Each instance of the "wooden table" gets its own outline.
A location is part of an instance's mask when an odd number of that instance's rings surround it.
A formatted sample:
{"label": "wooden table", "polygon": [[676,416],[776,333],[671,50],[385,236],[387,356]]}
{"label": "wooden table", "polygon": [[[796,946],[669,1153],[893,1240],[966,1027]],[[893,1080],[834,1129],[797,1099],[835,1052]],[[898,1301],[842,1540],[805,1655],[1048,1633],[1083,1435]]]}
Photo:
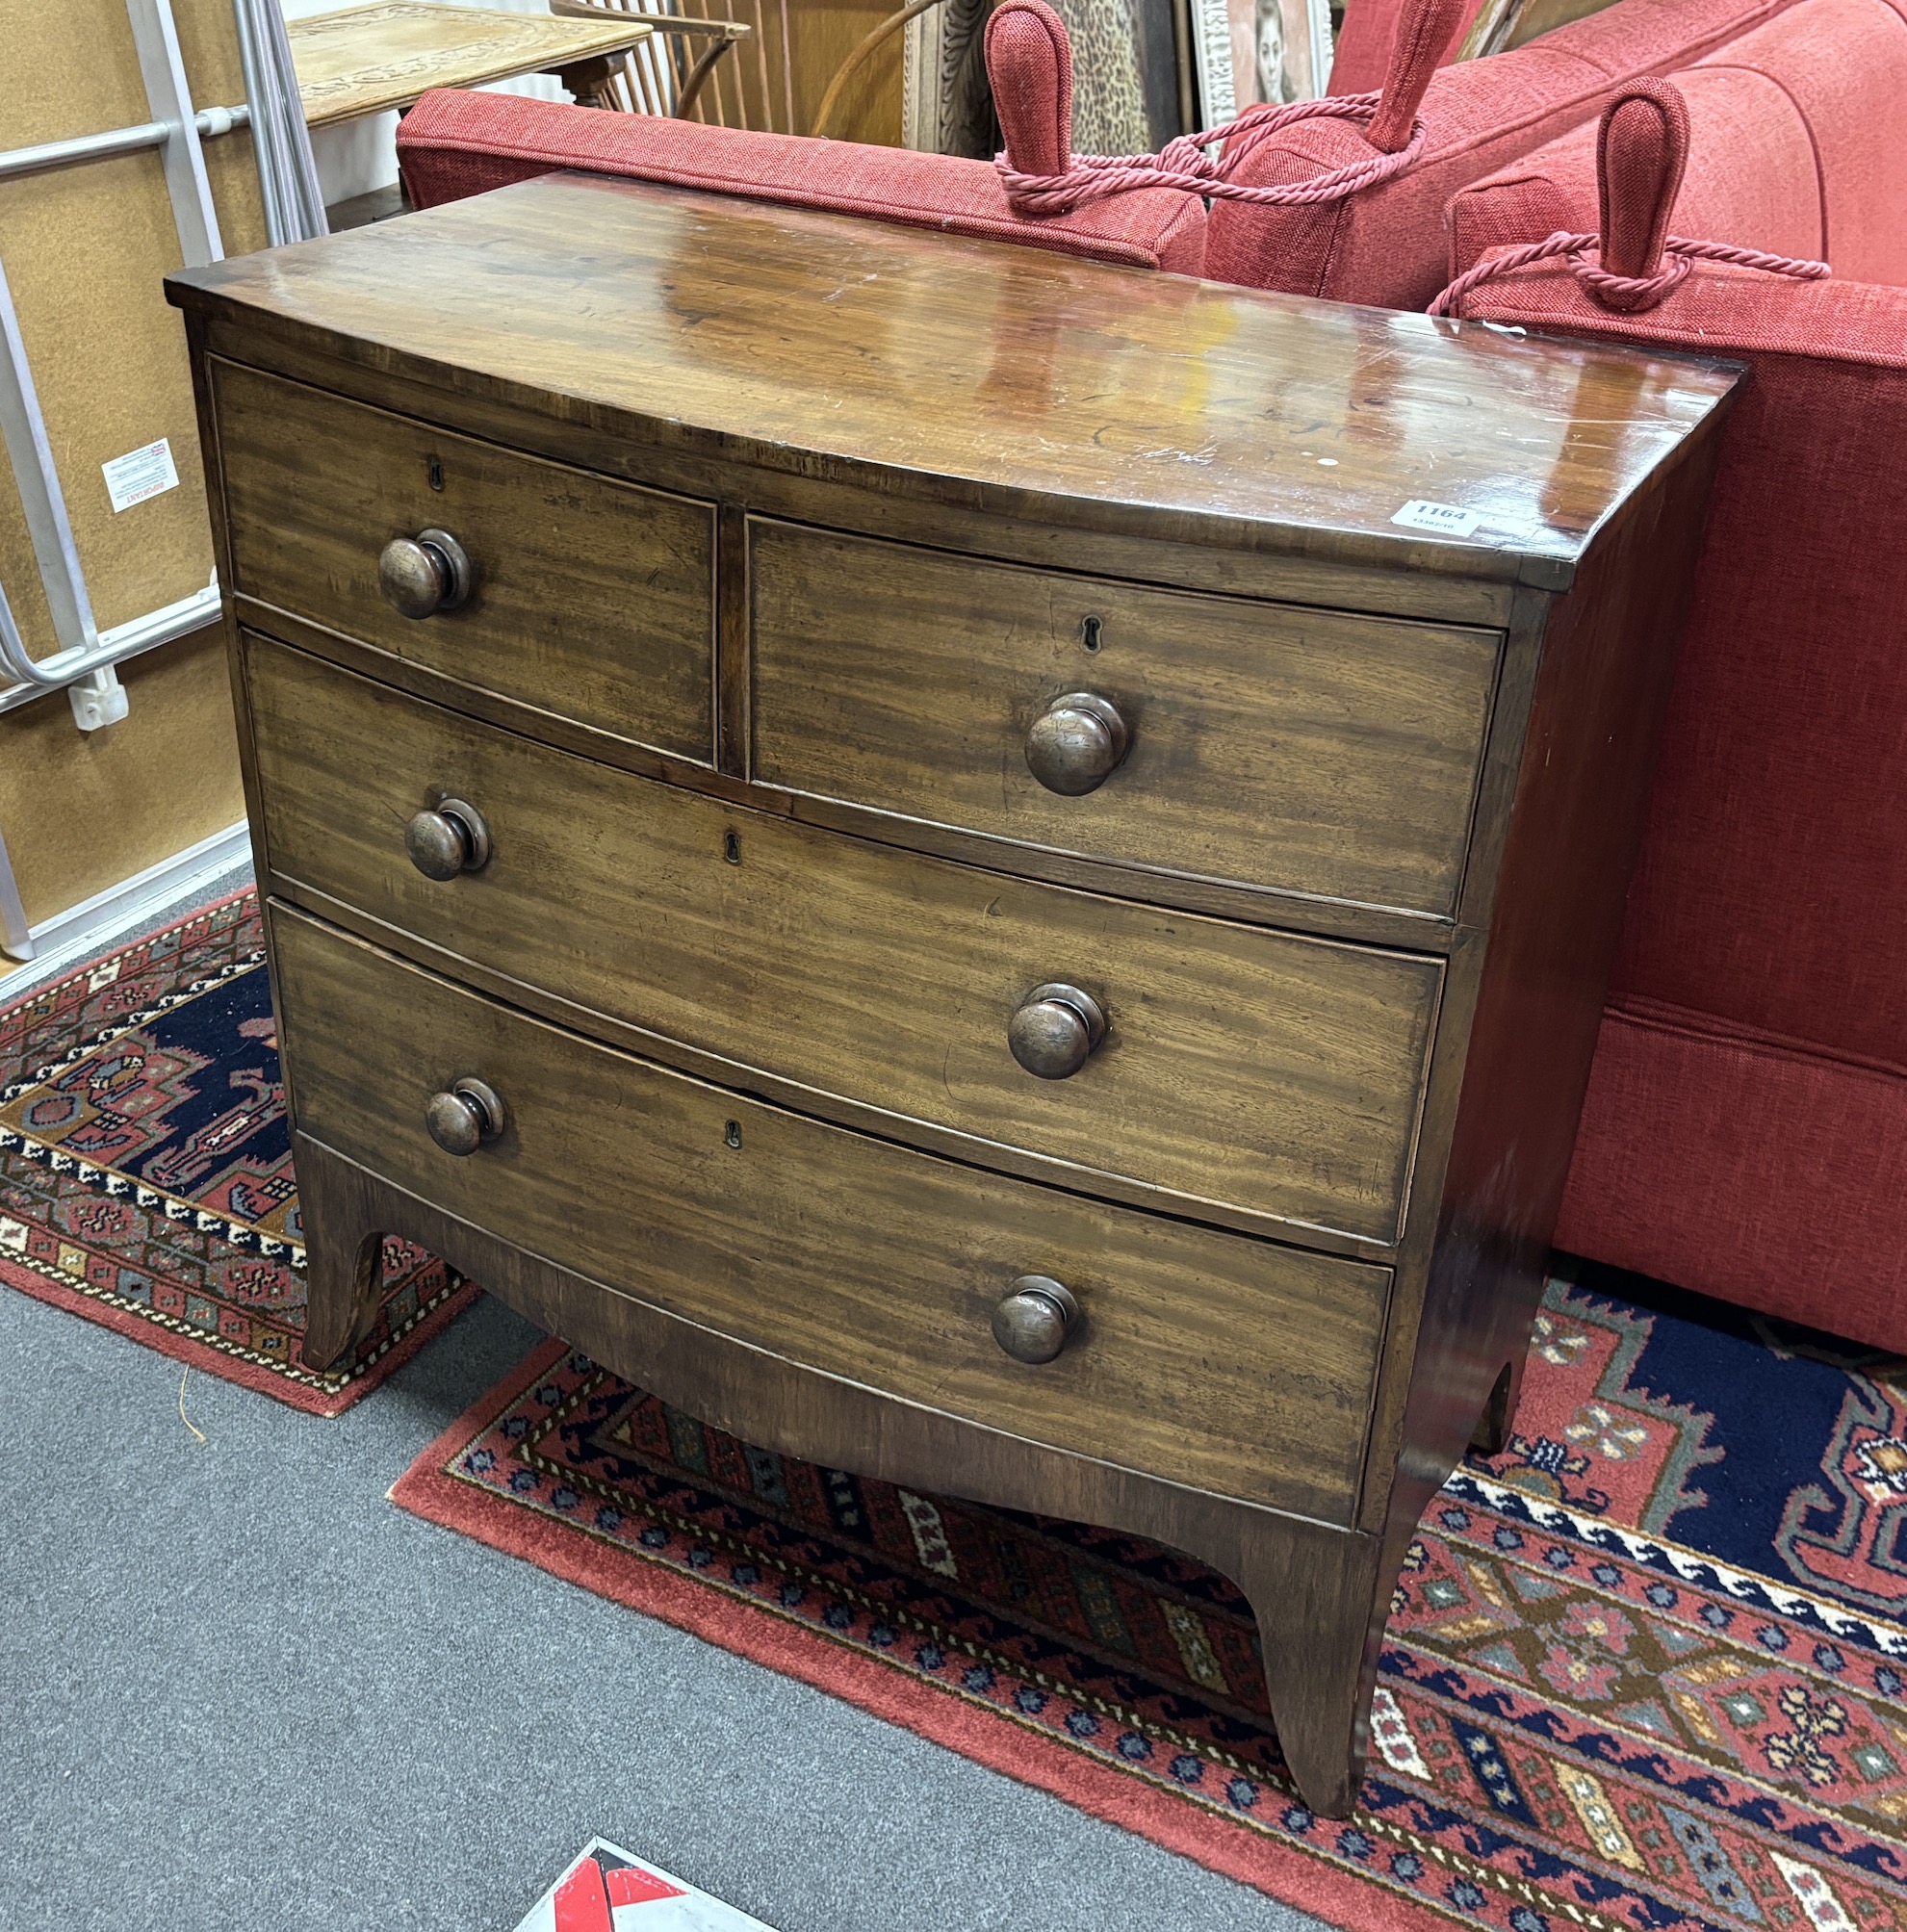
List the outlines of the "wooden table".
{"label": "wooden table", "polygon": [[652,33],[651,25],[631,15],[606,23],[425,3],[420,0],[388,1],[286,23],[308,126],[317,127],[412,105],[425,92],[437,88],[469,88],[530,73],[551,72],[580,99],[591,99],[614,64]]}

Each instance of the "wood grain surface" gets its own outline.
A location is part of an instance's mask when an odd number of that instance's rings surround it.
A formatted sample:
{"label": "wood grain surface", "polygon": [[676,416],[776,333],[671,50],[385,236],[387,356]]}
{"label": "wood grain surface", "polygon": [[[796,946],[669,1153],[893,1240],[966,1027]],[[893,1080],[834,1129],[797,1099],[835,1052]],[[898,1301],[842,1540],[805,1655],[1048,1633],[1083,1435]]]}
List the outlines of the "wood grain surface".
{"label": "wood grain surface", "polygon": [[[215,365],[214,378],[225,477],[225,506],[238,590],[504,696],[692,760],[713,758],[713,507],[537,460],[230,364]],[[419,620],[399,615],[379,591],[378,557],[386,543],[431,527],[447,528],[471,555],[477,583],[467,605]]]}
{"label": "wood grain surface", "polygon": [[649,37],[653,29],[634,15],[613,16],[606,23],[416,0],[380,0],[377,4],[289,20],[287,32],[307,122],[315,127],[409,106],[433,88],[468,88],[533,72],[554,71],[626,51]]}
{"label": "wood grain surface", "polygon": [[[1734,376],[1698,361],[1533,342],[1464,323],[1247,291],[1028,249],[601,177],[546,176],[406,219],[171,278],[175,301],[245,312],[248,324],[424,380],[453,358],[461,389],[482,386],[529,409],[606,423],[655,445],[904,490],[927,479],[945,501],[1165,537],[1286,547],[1304,555],[1561,584],[1591,533],[1710,412]],[[1453,504],[1482,521],[1459,543],[1393,523],[1417,499]]]}
{"label": "wood grain surface", "polygon": [[[813,1091],[822,1112],[832,1093],[889,1111],[897,1136],[918,1120],[1073,1163],[1083,1185],[1106,1171],[1181,1195],[1181,1212],[1212,1199],[1288,1222],[1390,1242],[1401,1218],[1441,974],[1438,961],[1314,940],[1058,889],[902,852],[606,769],[397,694],[275,644],[246,643],[247,692],[272,872],[575,1003],[730,1061],[738,1086],[755,1067]],[[1034,1078],[1008,1051],[1007,1022],[1026,992],[1050,980],[1078,984],[1107,1010],[1109,1036],[1079,1071],[1061,1081]],[[487,821],[494,850],[485,867],[443,883],[421,875],[404,857],[405,822],[445,795],[472,802]]]}
{"label": "wood grain surface", "polygon": [[[1064,851],[1292,892],[1450,917],[1461,870],[1500,646],[1498,633],[1165,592],[1099,579],[1034,572],[758,520],[751,525],[753,776],[770,784]],[[1059,796],[1037,783],[1024,757],[1028,729],[1053,698],[1083,689],[1110,699],[1133,734],[1129,753],[1108,781],[1085,796]]]}
{"label": "wood grain surface", "polygon": [[[206,439],[240,556],[234,628],[250,804],[276,893],[270,929],[308,1224],[312,1359],[336,1359],[372,1311],[380,1231],[425,1240],[623,1374],[789,1454],[1151,1533],[1226,1569],[1258,1611],[1272,1708],[1305,1803],[1339,1816],[1357,1794],[1387,1603],[1422,1508],[1478,1429],[1506,1429],[1604,991],[1733,371],[1239,291],[630,184],[554,178],[171,285],[194,330],[207,414],[250,384],[242,435]],[[425,620],[431,658],[365,600],[376,547],[427,522],[469,530],[513,631]],[[692,607],[698,646],[695,757],[589,710],[623,702],[628,624]],[[1131,749],[1096,792],[1041,795],[1022,749],[1031,718],[1069,689],[1122,708]],[[1006,1020],[1032,985],[1057,978],[1106,1008],[1106,1039],[1068,1080],[1034,1082],[1006,1051]],[[1043,1370],[1013,1363],[990,1337],[992,1307],[1019,1273],[1052,1274],[1085,1302],[1086,1325]],[[401,856],[406,822],[450,793],[488,818],[489,864],[433,884]],[[424,1106],[459,1076],[506,1095],[505,1130],[460,1161],[426,1138]],[[652,600],[641,519],[623,501],[670,502],[700,520]],[[328,434],[324,466],[379,474],[324,489],[305,528],[269,508]],[[414,474],[448,448],[477,481],[453,521]],[[1416,499],[1457,513],[1433,533],[1394,521]],[[599,510],[555,516],[546,471]],[[342,561],[367,502],[374,542]]]}
{"label": "wood grain surface", "polygon": [[[482,1226],[507,1227],[515,1244],[791,1359],[1030,1439],[1326,1520],[1345,1522],[1354,1496],[1389,1277],[1385,1271],[1141,1215],[955,1166],[762,1105],[543,1025],[275,905],[272,937],[300,1130]],[[1007,1358],[990,1333],[992,1306],[1023,1272],[1055,1275],[1079,1296],[1085,1322],[1056,1360],[1034,1368]],[[509,1110],[504,1133],[465,1159],[444,1154],[424,1130],[430,1094],[473,1075],[494,1087]],[[1196,1398],[1202,1426],[1185,1429],[1185,1405]]]}

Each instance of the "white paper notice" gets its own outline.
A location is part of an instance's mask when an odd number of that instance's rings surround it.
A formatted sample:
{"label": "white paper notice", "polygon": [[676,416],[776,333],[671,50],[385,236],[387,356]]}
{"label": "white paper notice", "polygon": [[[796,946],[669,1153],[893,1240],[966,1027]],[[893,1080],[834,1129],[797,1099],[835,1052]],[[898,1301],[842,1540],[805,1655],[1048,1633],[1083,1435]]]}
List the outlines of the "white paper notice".
{"label": "white paper notice", "polygon": [[178,486],[179,478],[168,440],[164,438],[101,465],[115,513]]}
{"label": "white paper notice", "polygon": [[1482,521],[1479,513],[1453,505],[1414,499],[1405,504],[1390,518],[1392,524],[1429,530],[1454,537],[1464,537],[1474,532]]}
{"label": "white paper notice", "polygon": [[773,1932],[769,1926],[601,1838],[592,1840],[521,1922],[517,1932]]}

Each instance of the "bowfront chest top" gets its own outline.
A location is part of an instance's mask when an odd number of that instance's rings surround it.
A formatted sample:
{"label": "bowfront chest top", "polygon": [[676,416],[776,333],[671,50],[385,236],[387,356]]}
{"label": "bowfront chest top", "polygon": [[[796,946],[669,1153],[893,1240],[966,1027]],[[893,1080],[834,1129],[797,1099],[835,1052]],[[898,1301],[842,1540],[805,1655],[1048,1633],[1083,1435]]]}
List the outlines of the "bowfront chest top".
{"label": "bowfront chest top", "polygon": [[191,332],[309,1249],[309,1367],[341,1358],[374,1307],[379,1234],[413,1237],[607,1366],[745,1438],[834,1466],[1144,1533],[1224,1568],[1253,1600],[1282,1747],[1303,1796],[1327,1814],[1351,1805],[1391,1583],[1420,1510],[1469,1441],[1505,1428],[1570,1152],[1732,372],[1085,264],[1054,255],[582,176],[551,176],[426,214],[174,277]]}

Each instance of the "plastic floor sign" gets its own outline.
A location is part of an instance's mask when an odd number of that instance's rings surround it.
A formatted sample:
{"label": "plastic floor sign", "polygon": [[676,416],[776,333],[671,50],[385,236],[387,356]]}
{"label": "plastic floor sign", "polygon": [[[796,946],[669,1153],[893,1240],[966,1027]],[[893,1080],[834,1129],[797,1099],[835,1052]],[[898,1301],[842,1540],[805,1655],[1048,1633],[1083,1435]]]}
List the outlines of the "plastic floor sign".
{"label": "plastic floor sign", "polygon": [[592,1840],[521,1922],[517,1932],[774,1932],[772,1928],[601,1838]]}

